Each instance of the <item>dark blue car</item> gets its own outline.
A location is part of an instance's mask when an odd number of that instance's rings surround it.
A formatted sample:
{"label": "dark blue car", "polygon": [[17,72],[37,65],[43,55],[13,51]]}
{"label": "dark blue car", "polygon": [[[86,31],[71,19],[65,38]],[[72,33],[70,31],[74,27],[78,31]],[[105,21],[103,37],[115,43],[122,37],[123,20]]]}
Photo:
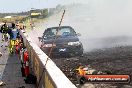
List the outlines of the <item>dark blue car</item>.
{"label": "dark blue car", "polygon": [[[81,42],[80,43],[78,36],[80,35],[78,34],[77,34],[73,28],[69,26],[60,26],[62,27],[57,28],[59,27],[55,27],[47,28],[44,32],[42,37],[39,37],[39,41],[40,39],[42,43],[40,48],[48,55],[50,51],[50,50],[52,46],[52,49],[51,54],[54,55],[62,55],[77,56],[75,55],[79,56],[83,54],[83,46]],[[58,29],[58,33],[57,31]]]}

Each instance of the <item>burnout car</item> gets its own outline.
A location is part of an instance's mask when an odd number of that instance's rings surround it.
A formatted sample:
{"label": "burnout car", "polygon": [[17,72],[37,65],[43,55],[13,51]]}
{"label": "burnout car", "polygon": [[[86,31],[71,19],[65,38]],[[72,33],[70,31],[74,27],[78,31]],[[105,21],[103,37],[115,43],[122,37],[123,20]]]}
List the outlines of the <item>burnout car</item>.
{"label": "burnout car", "polygon": [[44,32],[42,37],[37,37],[40,39],[38,40],[42,42],[42,43],[40,48],[47,54],[49,54],[51,47],[53,47],[51,53],[51,55],[66,55],[70,56],[81,55],[83,54],[83,46],[81,42],[79,40],[78,36],[80,36],[79,32],[78,35],[73,28],[69,26],[61,26],[59,27],[55,27],[47,28]]}

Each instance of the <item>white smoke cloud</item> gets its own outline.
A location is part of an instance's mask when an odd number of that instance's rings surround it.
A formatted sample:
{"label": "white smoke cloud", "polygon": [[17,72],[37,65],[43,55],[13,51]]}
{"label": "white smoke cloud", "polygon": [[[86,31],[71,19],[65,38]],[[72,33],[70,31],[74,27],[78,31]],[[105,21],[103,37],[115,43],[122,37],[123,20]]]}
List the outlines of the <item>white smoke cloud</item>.
{"label": "white smoke cloud", "polygon": [[[132,38],[131,40],[132,34],[132,24],[131,26],[132,20],[132,0],[70,0],[69,2],[66,0],[57,0],[61,2],[59,3],[66,4],[72,4],[66,6],[66,13],[64,17],[62,25],[69,25],[73,27],[77,32],[81,33],[82,36],[80,38],[84,46],[84,50],[87,51],[98,48],[104,48],[111,47],[124,44],[125,45],[132,45]],[[48,27],[57,26],[59,25],[59,22],[61,18],[61,16],[63,12],[59,13],[61,14],[57,14],[49,19],[48,20],[47,22],[43,23],[42,27],[40,28],[44,29]],[[74,4],[76,3],[81,3],[79,4]]]}

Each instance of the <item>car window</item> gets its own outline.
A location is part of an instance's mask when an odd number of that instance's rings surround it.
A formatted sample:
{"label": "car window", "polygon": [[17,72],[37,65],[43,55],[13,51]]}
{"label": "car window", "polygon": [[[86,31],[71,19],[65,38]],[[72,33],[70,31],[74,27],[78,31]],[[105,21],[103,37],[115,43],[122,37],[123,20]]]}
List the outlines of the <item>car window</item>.
{"label": "car window", "polygon": [[68,36],[75,36],[76,33],[75,33],[74,29],[73,29],[69,27],[64,27],[60,28],[60,29],[58,33],[58,35],[63,37]]}
{"label": "car window", "polygon": [[[73,29],[69,27],[61,27],[59,30],[57,35],[61,37],[71,36],[75,36],[76,34],[74,30],[75,29]],[[58,28],[50,28],[46,30],[45,29],[44,35],[44,39],[54,38],[56,34]]]}
{"label": "car window", "polygon": [[43,36],[44,38],[45,39],[55,37],[56,33],[56,29],[46,29]]}
{"label": "car window", "polygon": [[69,28],[61,28],[59,31],[58,35],[64,36],[68,36],[72,33],[71,32]]}

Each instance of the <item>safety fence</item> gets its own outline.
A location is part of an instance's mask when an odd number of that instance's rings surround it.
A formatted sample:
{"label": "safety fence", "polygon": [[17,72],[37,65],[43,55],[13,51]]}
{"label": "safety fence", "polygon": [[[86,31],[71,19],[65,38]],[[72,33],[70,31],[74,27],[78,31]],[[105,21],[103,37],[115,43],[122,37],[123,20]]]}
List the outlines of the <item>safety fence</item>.
{"label": "safety fence", "polygon": [[[35,43],[33,43],[31,38],[28,36],[24,30],[21,30],[20,35],[21,33],[22,39],[23,37],[24,44],[26,47],[28,53],[29,61],[30,73],[35,75],[37,79],[36,88],[76,88],[76,87],[64,74],[56,65],[53,61],[49,58],[48,57]],[[48,61],[47,59],[48,58]]]}

